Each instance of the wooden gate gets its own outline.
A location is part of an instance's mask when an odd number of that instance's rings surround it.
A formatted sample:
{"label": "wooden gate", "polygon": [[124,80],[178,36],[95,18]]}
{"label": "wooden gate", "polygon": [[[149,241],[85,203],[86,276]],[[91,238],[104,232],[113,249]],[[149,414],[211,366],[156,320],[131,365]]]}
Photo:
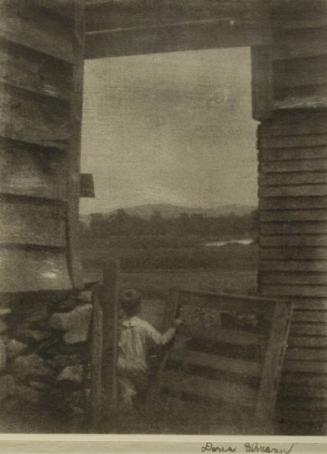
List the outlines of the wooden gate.
{"label": "wooden gate", "polygon": [[[166,425],[168,429],[178,433],[219,433],[219,430],[229,430],[235,428],[236,433],[272,431],[273,414],[287,341],[292,309],[292,304],[287,301],[258,297],[208,293],[197,291],[174,289],[167,304],[165,322],[166,327],[170,326],[178,310],[183,322],[173,345],[167,354],[159,371],[158,384],[159,398],[166,398]],[[223,426],[228,419],[228,427]]]}

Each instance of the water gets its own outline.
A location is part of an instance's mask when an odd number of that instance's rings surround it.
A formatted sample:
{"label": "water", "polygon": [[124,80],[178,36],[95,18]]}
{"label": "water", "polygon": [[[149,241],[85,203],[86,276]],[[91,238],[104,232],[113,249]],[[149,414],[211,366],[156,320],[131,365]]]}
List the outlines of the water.
{"label": "water", "polygon": [[235,239],[227,240],[221,241],[223,240],[210,242],[204,243],[205,248],[206,247],[221,247],[223,246],[235,244],[242,245],[246,246],[254,243],[254,240],[251,238],[247,238],[243,239]]}

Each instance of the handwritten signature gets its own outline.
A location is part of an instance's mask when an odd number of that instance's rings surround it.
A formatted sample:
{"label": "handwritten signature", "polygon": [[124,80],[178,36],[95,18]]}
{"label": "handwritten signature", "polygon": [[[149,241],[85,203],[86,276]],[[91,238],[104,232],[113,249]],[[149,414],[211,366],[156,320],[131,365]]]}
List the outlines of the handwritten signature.
{"label": "handwritten signature", "polygon": [[279,454],[289,454],[292,452],[294,445],[292,444],[287,447],[281,447],[277,448],[270,445],[266,445],[257,443],[245,443],[241,446],[223,445],[217,445],[211,442],[206,442],[201,448],[201,452],[210,451],[208,452],[227,453],[243,452],[250,453],[256,453]]}

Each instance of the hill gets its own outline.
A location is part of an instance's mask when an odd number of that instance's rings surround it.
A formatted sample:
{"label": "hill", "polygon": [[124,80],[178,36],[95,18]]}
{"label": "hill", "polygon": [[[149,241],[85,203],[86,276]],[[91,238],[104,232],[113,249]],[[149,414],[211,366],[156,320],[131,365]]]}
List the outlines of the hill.
{"label": "hill", "polygon": [[[185,213],[189,215],[200,214],[206,217],[212,217],[227,216],[234,213],[237,216],[243,216],[249,214],[257,208],[252,206],[237,204],[232,204],[219,206],[212,208],[198,208],[165,204],[148,204],[146,205],[139,205],[139,206],[123,208],[126,213],[130,215],[137,215],[144,219],[148,219],[156,212],[160,212],[163,218],[177,218],[180,214]],[[117,210],[108,213],[108,215],[114,214]]]}

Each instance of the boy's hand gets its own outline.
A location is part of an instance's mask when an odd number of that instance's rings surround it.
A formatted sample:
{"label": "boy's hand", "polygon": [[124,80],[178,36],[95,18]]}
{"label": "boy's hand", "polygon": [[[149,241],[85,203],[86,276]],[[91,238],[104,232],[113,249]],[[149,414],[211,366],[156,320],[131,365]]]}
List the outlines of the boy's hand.
{"label": "boy's hand", "polygon": [[176,318],[173,323],[173,325],[176,329],[177,328],[183,323],[183,320],[179,318]]}

